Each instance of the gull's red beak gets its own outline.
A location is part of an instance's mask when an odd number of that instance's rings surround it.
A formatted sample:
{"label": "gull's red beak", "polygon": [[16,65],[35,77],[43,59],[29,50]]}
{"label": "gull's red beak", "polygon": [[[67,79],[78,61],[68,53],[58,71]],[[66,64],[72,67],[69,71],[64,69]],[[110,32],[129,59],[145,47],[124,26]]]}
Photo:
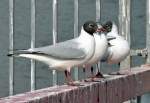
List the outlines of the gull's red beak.
{"label": "gull's red beak", "polygon": [[97,32],[105,32],[106,30],[102,27],[100,28],[99,29],[98,27]]}

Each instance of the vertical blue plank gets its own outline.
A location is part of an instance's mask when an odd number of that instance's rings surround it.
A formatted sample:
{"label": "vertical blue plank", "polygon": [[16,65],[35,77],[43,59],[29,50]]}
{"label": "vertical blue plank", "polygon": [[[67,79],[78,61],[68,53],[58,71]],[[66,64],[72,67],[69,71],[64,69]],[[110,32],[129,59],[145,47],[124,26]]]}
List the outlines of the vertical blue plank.
{"label": "vertical blue plank", "polygon": [[[35,48],[35,0],[31,0],[31,49]],[[33,60],[31,60],[31,91],[35,90],[35,61]]]}
{"label": "vertical blue plank", "polygon": [[[58,21],[57,16],[57,0],[53,0],[53,44],[55,45],[57,41],[57,19]],[[53,77],[53,86],[56,85],[57,85],[57,74],[56,70],[54,70],[52,71]]]}
{"label": "vertical blue plank", "polygon": [[[78,0],[74,0],[74,37],[78,37],[78,16],[79,18],[78,13]],[[75,81],[76,80],[80,79],[78,78],[79,72],[77,67],[75,67],[74,74]]]}
{"label": "vertical blue plank", "polygon": [[[13,22],[14,18],[14,4],[13,6],[14,2],[13,0],[9,0],[9,52],[10,54],[13,53],[14,43],[14,38],[13,40],[14,36],[14,20]],[[13,57],[9,57],[9,95],[13,95],[14,89],[14,58]]]}

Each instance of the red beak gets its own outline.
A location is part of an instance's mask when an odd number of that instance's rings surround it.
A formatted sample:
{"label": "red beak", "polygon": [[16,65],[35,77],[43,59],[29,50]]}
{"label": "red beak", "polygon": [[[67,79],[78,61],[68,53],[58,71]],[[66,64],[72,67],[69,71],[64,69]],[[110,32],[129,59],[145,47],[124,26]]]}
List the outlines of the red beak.
{"label": "red beak", "polygon": [[99,28],[98,27],[97,32],[105,32],[106,30],[102,27],[103,28]]}

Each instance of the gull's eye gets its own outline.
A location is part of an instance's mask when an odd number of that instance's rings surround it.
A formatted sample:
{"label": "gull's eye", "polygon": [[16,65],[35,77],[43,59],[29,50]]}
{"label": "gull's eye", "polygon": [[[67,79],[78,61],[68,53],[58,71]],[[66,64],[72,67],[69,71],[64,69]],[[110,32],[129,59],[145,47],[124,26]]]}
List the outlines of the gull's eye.
{"label": "gull's eye", "polygon": [[108,31],[111,31],[111,27],[108,27]]}
{"label": "gull's eye", "polygon": [[109,27],[108,23],[106,26],[107,27]]}
{"label": "gull's eye", "polygon": [[89,24],[89,27],[92,28],[95,26],[93,24]]}

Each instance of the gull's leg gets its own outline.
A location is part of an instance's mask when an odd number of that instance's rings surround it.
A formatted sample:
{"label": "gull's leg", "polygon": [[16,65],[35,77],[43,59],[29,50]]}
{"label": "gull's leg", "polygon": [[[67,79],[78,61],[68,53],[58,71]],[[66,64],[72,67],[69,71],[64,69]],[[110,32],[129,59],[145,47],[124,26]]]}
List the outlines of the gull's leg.
{"label": "gull's leg", "polygon": [[120,66],[120,61],[118,64],[119,68]]}
{"label": "gull's leg", "polygon": [[94,79],[99,78],[104,78],[104,77],[99,70],[98,65],[97,66],[98,71],[96,75],[94,75],[94,69],[92,65],[91,68],[91,75],[90,80],[88,79],[84,81],[88,82],[92,82],[90,81],[96,82],[100,82]]}
{"label": "gull's leg", "polygon": [[91,67],[91,81],[94,81],[94,77],[95,77],[94,73],[94,69],[92,65]]}
{"label": "gull's leg", "polygon": [[67,84],[73,86],[80,86],[80,84],[75,84],[71,76],[71,74],[70,69],[66,70],[65,69],[65,73]]}
{"label": "gull's leg", "polygon": [[84,86],[79,83],[75,83],[73,80],[71,76],[71,72],[66,70],[65,73],[67,84],[71,86]]}
{"label": "gull's leg", "polygon": [[94,75],[94,69],[92,65],[91,67],[91,76],[93,79]]}
{"label": "gull's leg", "polygon": [[[109,73],[109,75],[129,75],[131,72],[129,70],[125,69],[126,70],[123,70],[115,72]],[[120,61],[118,64],[119,68],[120,66]]]}
{"label": "gull's leg", "polygon": [[[91,66],[88,65],[86,66],[85,67],[84,69],[87,69],[88,70],[90,69],[90,74],[92,74],[92,76],[89,76],[87,80],[87,73],[86,70],[85,71],[83,71],[85,74],[84,74],[84,78],[85,78],[84,80],[85,82],[91,82],[92,80],[91,78],[93,77],[93,70],[91,70]],[[93,68],[92,68],[93,69]],[[91,73],[92,72],[92,73]],[[86,77],[86,78],[85,77]],[[90,78],[90,79],[89,78]]]}
{"label": "gull's leg", "polygon": [[72,84],[74,82],[71,76],[71,72],[69,70],[68,74],[69,80]]}
{"label": "gull's leg", "polygon": [[92,65],[90,68],[91,72],[91,76],[89,78],[91,79],[85,79],[85,82],[100,82],[95,80],[96,76],[94,74],[94,69]]}
{"label": "gull's leg", "polygon": [[83,71],[84,79],[86,78],[86,70],[85,69],[87,68],[83,67]]}
{"label": "gull's leg", "polygon": [[[99,72],[96,75],[94,74],[94,69],[93,66],[90,66],[91,65],[87,66],[90,69],[90,73],[91,74],[89,78],[84,80],[85,82],[92,82],[93,81],[93,82],[99,82],[99,81],[95,80],[96,78],[104,78],[102,74]],[[99,76],[99,75],[101,75]],[[100,77],[101,76],[101,77]]]}
{"label": "gull's leg", "polygon": [[91,76],[90,77],[89,76],[90,80],[89,79],[85,79],[85,83],[86,82],[96,81],[94,80],[95,76],[94,73],[94,69],[92,65],[90,68],[91,72]]}
{"label": "gull's leg", "polygon": [[70,81],[68,77],[68,71],[66,70],[64,71],[65,75],[65,78],[67,83],[71,82]]}
{"label": "gull's leg", "polygon": [[68,71],[66,70],[64,71],[66,79],[68,85],[72,85],[73,83],[73,81],[71,77],[71,73]]}
{"label": "gull's leg", "polygon": [[100,67],[99,69],[98,63],[96,64],[98,72],[97,73],[95,76],[95,78],[104,78],[103,74],[100,72]]}

